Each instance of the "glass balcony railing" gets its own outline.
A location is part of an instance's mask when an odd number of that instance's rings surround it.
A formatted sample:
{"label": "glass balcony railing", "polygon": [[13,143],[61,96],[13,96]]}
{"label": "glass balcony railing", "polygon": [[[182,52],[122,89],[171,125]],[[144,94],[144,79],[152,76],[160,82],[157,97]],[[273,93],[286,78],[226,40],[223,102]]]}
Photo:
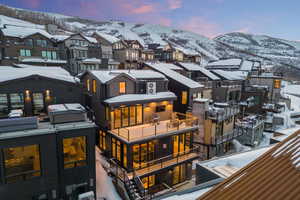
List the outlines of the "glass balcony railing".
{"label": "glass balcony railing", "polygon": [[173,113],[174,118],[172,119],[150,123],[124,128],[115,129],[111,131],[114,134],[129,141],[133,141],[141,139],[145,139],[147,137],[155,136],[169,133],[175,131],[187,129],[195,127],[198,125],[198,118],[190,114]]}
{"label": "glass balcony railing", "polygon": [[216,108],[212,109],[207,112],[207,117],[210,119],[215,120],[219,122],[223,121],[231,117],[232,116],[236,115],[240,112],[239,105],[230,105],[229,107],[221,108]]}

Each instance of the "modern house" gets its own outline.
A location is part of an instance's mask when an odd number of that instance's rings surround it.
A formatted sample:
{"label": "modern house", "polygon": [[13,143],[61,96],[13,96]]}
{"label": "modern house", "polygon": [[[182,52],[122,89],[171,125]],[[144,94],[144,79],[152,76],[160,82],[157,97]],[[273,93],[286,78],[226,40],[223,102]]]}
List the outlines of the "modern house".
{"label": "modern house", "polygon": [[236,200],[242,199],[253,200],[279,200],[283,199],[288,200],[298,199],[300,191],[299,183],[300,175],[300,150],[299,146],[300,140],[300,132],[298,131],[293,134],[269,150],[261,156],[246,166],[241,169],[208,192],[201,196],[198,200],[212,200],[210,199],[219,200],[227,199]]}
{"label": "modern house", "polygon": [[229,59],[222,59],[217,61],[209,62],[205,67],[210,70],[217,70],[236,71],[242,71],[249,72],[253,70],[257,70],[258,66],[257,67],[257,62],[247,60],[239,58],[231,58]]}
{"label": "modern house", "polygon": [[221,78],[217,76],[205,68],[197,64],[193,63],[179,62],[180,63],[176,63],[176,65],[182,67],[185,71],[185,73],[184,74],[189,78],[195,81],[200,83],[200,84],[204,85],[204,89],[201,98],[205,98],[212,99],[213,91],[213,89],[220,85],[221,79]]}
{"label": "modern house", "polygon": [[91,197],[95,197],[96,191],[95,152],[95,136],[96,128],[95,124],[86,119],[86,110],[79,104],[61,104],[48,106],[48,120],[41,120],[36,117],[23,117],[0,119],[0,163],[0,193],[1,199],[43,200],[66,199],[77,199],[78,195],[89,192]]}
{"label": "modern house", "polygon": [[47,106],[52,104],[71,103],[82,102],[82,89],[79,80],[70,75],[66,70],[58,67],[43,67],[24,65],[19,64],[18,67],[1,66],[0,71],[0,117],[6,117],[10,114],[12,114],[17,111],[21,115],[27,116],[40,115],[41,117],[47,113]]}
{"label": "modern house", "polygon": [[32,27],[25,27],[10,25],[5,25],[5,27],[0,30],[0,65],[11,65],[15,63],[19,63],[36,65],[41,66],[51,66],[66,67],[67,63],[67,60],[62,49],[58,48],[56,42],[52,38],[53,36],[48,33],[45,29],[41,29]]}
{"label": "modern house", "polygon": [[86,36],[82,34],[78,33],[79,34],[65,35],[54,35],[53,37],[57,43],[59,48],[63,54],[68,61],[68,70],[72,73],[70,74],[76,75],[83,72],[87,70],[96,70],[101,69],[102,65],[101,54],[101,46],[95,38]]}
{"label": "modern house", "polygon": [[[120,179],[119,183],[132,199],[136,199],[147,194],[152,195],[156,192],[167,188],[187,180],[191,177],[191,161],[198,158],[196,151],[193,147],[193,134],[198,131],[197,121],[195,117],[190,114],[184,114],[173,112],[173,102],[177,99],[176,95],[168,90],[169,81],[164,75],[154,71],[146,70],[113,70],[111,71],[88,71],[81,76],[81,80],[85,87],[86,98],[89,106],[95,112],[95,121],[100,126],[99,135],[99,146],[107,158],[111,158],[111,172]],[[137,186],[138,190],[134,190]]]}
{"label": "modern house", "polygon": [[154,70],[163,74],[169,79],[169,83],[168,87],[171,92],[175,93],[178,98],[174,103],[174,110],[178,112],[185,113],[188,111],[191,111],[193,99],[204,96],[202,94],[202,93],[204,89],[204,86],[197,82],[177,72],[182,70],[184,74],[184,70],[178,66],[170,63],[152,62],[147,62],[143,64],[143,68],[145,69],[149,69]]}

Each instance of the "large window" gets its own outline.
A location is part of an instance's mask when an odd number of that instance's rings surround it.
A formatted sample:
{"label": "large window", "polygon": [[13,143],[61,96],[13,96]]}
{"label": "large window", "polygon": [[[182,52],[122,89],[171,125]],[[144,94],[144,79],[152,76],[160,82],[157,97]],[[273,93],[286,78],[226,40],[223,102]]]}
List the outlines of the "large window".
{"label": "large window", "polygon": [[141,105],[137,105],[135,106],[131,106],[129,107],[125,106],[118,108],[117,108],[112,112],[111,121],[112,119],[113,128],[117,128],[131,126],[139,124],[142,124],[143,120],[143,106]]}
{"label": "large window", "polygon": [[183,91],[181,97],[182,95],[181,100],[182,100],[182,104],[185,104],[183,105],[187,104],[187,96],[188,96],[186,91]]}
{"label": "large window", "polygon": [[155,175],[150,175],[152,176],[148,176],[141,179],[143,180],[141,180],[143,184],[143,186],[146,190],[147,189],[155,185]]}
{"label": "large window", "polygon": [[26,57],[30,57],[31,55],[31,50],[25,49],[20,49],[20,56]]}
{"label": "large window", "polygon": [[10,93],[10,98],[11,108],[14,109],[24,109],[24,97],[22,93],[12,93],[11,95]]}
{"label": "large window", "polygon": [[57,60],[57,55],[56,51],[42,51],[42,57],[45,58],[52,60],[50,59],[54,60]]}
{"label": "large window", "polygon": [[28,46],[33,46],[33,39],[26,39],[24,42],[25,45]]}
{"label": "large window", "polygon": [[186,180],[186,164],[182,164],[180,165],[179,165],[173,168],[173,179],[172,181],[173,185],[177,184]]}
{"label": "large window", "polygon": [[34,114],[38,114],[42,112],[44,112],[44,97],[43,93],[33,93],[33,102]]}
{"label": "large window", "polygon": [[175,157],[181,154],[188,153],[191,148],[191,133],[189,132],[187,133],[185,133],[178,135],[173,136],[173,156]]}
{"label": "large window", "polygon": [[37,40],[36,41],[37,46],[43,47],[47,47],[47,42],[48,41],[39,39]]}
{"label": "large window", "polygon": [[101,149],[106,150],[106,133],[105,132],[100,130],[99,133],[100,139],[99,143],[100,141],[100,145],[99,145]]}
{"label": "large window", "polygon": [[6,116],[8,112],[8,103],[7,94],[0,94],[0,117],[2,116]]}
{"label": "large window", "polygon": [[63,143],[64,161],[64,168],[73,168],[78,166],[82,166],[86,165],[86,159],[87,155],[86,150],[86,138],[85,136],[81,136],[79,137],[67,138],[63,139]]}
{"label": "large window", "polygon": [[152,141],[145,143],[141,144],[137,144],[133,146],[133,168],[136,169],[142,168],[146,167],[148,162],[155,159],[155,145],[154,141]]}
{"label": "large window", "polygon": [[119,85],[119,93],[121,94],[125,94],[126,92],[126,82],[120,82]]}
{"label": "large window", "polygon": [[97,84],[96,80],[93,80],[92,83],[92,87],[93,93],[96,93],[97,91]]}
{"label": "large window", "polygon": [[4,159],[5,175],[5,179],[6,183],[18,182],[18,181],[30,179],[34,177],[42,176],[41,175],[40,158],[39,145],[30,145],[28,146],[5,148],[3,150]]}
{"label": "large window", "polygon": [[277,89],[281,88],[281,80],[277,79],[275,80],[274,81],[274,88]]}

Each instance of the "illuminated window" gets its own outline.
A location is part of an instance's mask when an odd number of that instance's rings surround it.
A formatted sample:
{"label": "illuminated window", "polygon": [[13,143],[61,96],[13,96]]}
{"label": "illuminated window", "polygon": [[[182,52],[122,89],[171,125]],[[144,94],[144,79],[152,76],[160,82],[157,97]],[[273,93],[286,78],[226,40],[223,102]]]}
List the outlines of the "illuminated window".
{"label": "illuminated window", "polygon": [[88,78],[86,81],[86,86],[88,91],[90,91],[90,80]]}
{"label": "illuminated window", "polygon": [[123,158],[123,163],[124,167],[127,167],[127,145],[125,144],[123,144],[123,156],[124,160]]}
{"label": "illuminated window", "polygon": [[114,138],[112,138],[112,157],[116,158],[116,139]]}
{"label": "illuminated window", "polygon": [[4,158],[5,176],[6,183],[18,182],[19,181],[30,179],[34,177],[38,177],[41,176],[40,157],[39,149],[39,145],[30,145],[28,146],[17,147],[9,148],[4,148],[3,151]]}
{"label": "illuminated window", "polygon": [[78,166],[82,166],[86,165],[86,156],[87,158],[86,149],[86,138],[85,136],[81,136],[79,137],[67,138],[63,139],[63,143],[64,163],[64,168],[73,168]]}
{"label": "illuminated window", "polygon": [[93,80],[92,83],[92,87],[93,93],[96,93],[97,87],[97,85],[96,80]]}
{"label": "illuminated window", "polygon": [[185,104],[183,105],[187,104],[187,93],[188,92],[184,91],[182,93],[182,104]]}
{"label": "illuminated window", "polygon": [[274,88],[279,89],[281,88],[281,80],[276,79],[275,81],[274,79]]}
{"label": "illuminated window", "polygon": [[24,95],[21,93],[13,93],[9,95],[10,97],[11,108],[14,109],[23,109],[24,107]]}
{"label": "illuminated window", "polygon": [[146,189],[147,189],[155,185],[155,175],[151,175],[153,176],[150,176],[142,178],[143,187]]}
{"label": "illuminated window", "polygon": [[116,152],[117,156],[116,154],[117,160],[121,162],[121,145],[120,141],[117,141],[117,146],[115,147],[117,147],[116,151],[117,150]]}
{"label": "illuminated window", "polygon": [[143,122],[143,106],[141,105],[137,105],[136,110],[136,114],[137,116],[136,121],[137,119],[136,123],[138,124],[142,124]]}
{"label": "illuminated window", "polygon": [[125,94],[126,92],[126,82],[120,82],[119,85],[119,93],[121,94]]}
{"label": "illuminated window", "polygon": [[100,144],[99,145],[101,149],[106,150],[106,133],[105,132],[100,130],[99,133],[100,138],[99,142]]}

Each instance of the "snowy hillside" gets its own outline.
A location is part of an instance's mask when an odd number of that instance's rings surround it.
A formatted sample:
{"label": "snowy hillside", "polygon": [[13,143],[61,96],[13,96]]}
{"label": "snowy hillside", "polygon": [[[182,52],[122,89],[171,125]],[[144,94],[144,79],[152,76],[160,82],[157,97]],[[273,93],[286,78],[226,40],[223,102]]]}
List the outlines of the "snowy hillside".
{"label": "snowy hillside", "polygon": [[[188,54],[196,54],[200,53],[205,56],[206,61],[216,60],[220,58],[226,58],[239,57],[248,59],[264,61],[265,64],[274,64],[280,67],[283,67],[285,72],[286,67],[293,68],[300,68],[300,42],[283,40],[266,36],[261,36],[239,33],[231,33],[220,36],[214,39],[210,39],[206,37],[194,33],[160,25],[127,23],[119,21],[110,21],[106,22],[96,21],[67,16],[59,14],[37,12],[8,7],[0,4],[0,25],[11,24],[26,26],[35,26],[40,28],[40,25],[51,23],[58,25],[62,29],[66,31],[78,32],[82,32],[89,35],[96,31],[108,34],[120,38],[138,40],[141,44],[146,45],[152,43],[166,44],[168,42],[172,44],[183,51]],[[25,23],[8,17],[10,17],[16,18],[27,21]]]}

